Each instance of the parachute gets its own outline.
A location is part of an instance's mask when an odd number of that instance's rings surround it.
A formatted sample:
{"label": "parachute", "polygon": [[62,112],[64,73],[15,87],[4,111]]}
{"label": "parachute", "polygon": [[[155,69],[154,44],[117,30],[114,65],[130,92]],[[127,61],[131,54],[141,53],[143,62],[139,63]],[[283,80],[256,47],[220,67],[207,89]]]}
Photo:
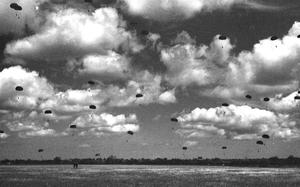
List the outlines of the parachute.
{"label": "parachute", "polygon": [[223,146],[222,149],[227,149],[227,147],[225,146]]}
{"label": "parachute", "polygon": [[95,81],[91,80],[89,80],[88,83],[90,85],[95,85],[96,84]]}
{"label": "parachute", "polygon": [[183,150],[187,150],[187,147],[185,146],[182,147]]}
{"label": "parachute", "polygon": [[143,97],[143,94],[136,94],[136,98],[140,98]]}
{"label": "parachute", "polygon": [[21,11],[22,9],[22,7],[16,3],[11,3],[10,6],[11,9],[13,9],[17,11]]}
{"label": "parachute", "polygon": [[52,114],[52,111],[50,110],[45,110],[44,113],[47,114]]}
{"label": "parachute", "polygon": [[176,118],[171,118],[170,120],[173,122],[178,122],[178,119]]}
{"label": "parachute", "polygon": [[96,110],[96,106],[94,105],[90,105],[89,108],[94,110],[95,108]]}
{"label": "parachute", "polygon": [[219,38],[219,40],[226,40],[228,38],[224,35],[220,35]]}
{"label": "parachute", "polygon": [[45,150],[42,149],[38,149],[38,152],[43,152]]}
{"label": "parachute", "polygon": [[75,125],[70,125],[71,130],[72,129],[76,129],[78,127]]}
{"label": "parachute", "polygon": [[260,140],[255,143],[259,145],[264,145],[263,141],[260,141]]}
{"label": "parachute", "polygon": [[264,134],[263,133],[262,138],[267,139],[271,138],[270,137],[268,134]]}
{"label": "parachute", "polygon": [[4,134],[4,131],[2,130],[0,130],[0,134]]}
{"label": "parachute", "polygon": [[273,41],[277,40],[279,38],[276,36],[272,36],[270,39]]}
{"label": "parachute", "polygon": [[300,38],[300,35],[298,35],[297,38]]}
{"label": "parachute", "polygon": [[134,135],[134,132],[132,131],[127,131],[127,134],[132,135]]}
{"label": "parachute", "polygon": [[100,153],[96,153],[95,156],[95,157],[99,157],[100,155]]}
{"label": "parachute", "polygon": [[295,96],[294,98],[295,100],[299,100],[300,98],[300,96]]}
{"label": "parachute", "polygon": [[249,95],[244,96],[248,99],[252,99],[252,97],[253,96]]}
{"label": "parachute", "polygon": [[93,3],[93,0],[85,0],[86,3]]}
{"label": "parachute", "polygon": [[266,96],[263,100],[266,102],[270,101],[271,100],[267,97]]}
{"label": "parachute", "polygon": [[230,105],[227,103],[221,103],[223,104],[221,105],[226,107]]}
{"label": "parachute", "polygon": [[16,86],[15,90],[18,91],[23,91],[23,87],[19,86]]}

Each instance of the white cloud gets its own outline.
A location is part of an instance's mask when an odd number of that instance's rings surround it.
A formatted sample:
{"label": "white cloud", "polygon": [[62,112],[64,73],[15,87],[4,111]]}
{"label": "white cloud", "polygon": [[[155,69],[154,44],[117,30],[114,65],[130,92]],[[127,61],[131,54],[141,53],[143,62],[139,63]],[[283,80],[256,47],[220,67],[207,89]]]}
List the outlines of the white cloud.
{"label": "white cloud", "polygon": [[[131,131],[136,132],[139,130],[139,126],[137,118],[135,114],[128,114],[130,115],[126,116],[123,114],[117,115],[115,116],[111,114],[107,113],[103,113],[98,115],[99,114],[82,115],[76,118],[70,125],[76,125],[79,132],[76,132],[80,135],[85,135],[90,134],[98,136],[101,135],[106,134],[110,134],[127,133],[127,131]],[[72,130],[67,129],[67,132],[70,132]]]}
{"label": "white cloud", "polygon": [[276,114],[270,111],[258,109],[259,108],[252,108],[248,106],[239,106],[231,105],[228,107],[221,107],[205,109],[206,108],[197,108],[189,113],[181,115],[178,119],[180,123],[181,127],[178,131],[178,133],[188,138],[197,137],[206,137],[217,136],[235,139],[253,138],[257,138],[265,133],[275,138],[284,138],[288,139],[300,137],[300,132],[295,121],[290,120],[289,115],[280,114]]}
{"label": "white cloud", "polygon": [[172,47],[163,49],[161,52],[161,59],[166,66],[167,70],[165,77],[167,81],[171,83],[173,86],[177,86],[186,87],[192,85],[203,86],[215,83],[219,81],[219,80],[223,80],[226,72],[227,61],[230,56],[230,52],[233,47],[228,38],[225,40],[219,40],[217,35],[209,47],[201,44],[199,47],[195,45],[190,43],[184,44],[178,44]]}
{"label": "white cloud", "polygon": [[102,79],[100,80],[109,79],[123,79],[129,76],[130,71],[130,66],[129,59],[112,51],[111,51],[106,55],[89,55],[83,58],[81,66],[82,66],[82,68],[78,70],[80,74],[84,74],[93,75]]}
{"label": "white cloud", "polygon": [[9,137],[9,135],[5,133],[1,133],[0,135],[0,139],[5,139]]}
{"label": "white cloud", "polygon": [[177,101],[175,95],[175,89],[172,90],[163,92],[159,97],[159,99],[158,97],[159,103],[163,104],[170,103],[175,103]]}
{"label": "white cloud", "polygon": [[204,0],[188,0],[190,1],[182,0],[122,0],[127,6],[129,12],[134,15],[139,15],[143,17],[160,21],[168,20],[177,18],[189,18],[198,13],[204,11],[210,11],[218,9],[229,9],[232,5],[237,4],[243,5],[252,8],[264,9],[269,7],[260,4],[254,1],[240,0],[216,0],[212,1]]}
{"label": "white cloud", "polygon": [[[20,66],[14,66],[7,68],[3,69],[0,73],[0,102],[1,107],[5,107],[28,108],[34,108],[38,105],[41,100],[45,99],[53,94],[54,90],[51,84],[44,77],[40,77],[36,71],[28,71]],[[20,86],[23,87],[23,91],[15,91],[16,86]]]}
{"label": "white cloud", "polygon": [[138,51],[142,48],[137,42],[137,38],[131,33],[125,30],[125,23],[119,16],[117,12],[114,8],[101,8],[94,11],[92,15],[71,8],[65,9],[60,8],[57,12],[48,13],[46,22],[39,32],[33,35],[11,43],[6,46],[5,52],[10,55],[21,58],[30,59],[40,59],[52,61],[58,59],[63,59],[79,57],[92,53],[106,54],[108,50],[116,50],[120,48],[127,49],[134,51]]}
{"label": "white cloud", "polygon": [[268,106],[273,109],[277,111],[281,111],[286,112],[294,111],[299,108],[300,104],[300,100],[299,99],[295,99],[296,96],[300,96],[300,94],[298,94],[298,91],[295,91],[295,92],[288,94],[290,95],[284,96],[281,94],[276,95],[273,99],[272,97],[268,103]]}
{"label": "white cloud", "polygon": [[35,111],[28,112],[24,111],[21,112],[15,112],[4,115],[1,120],[0,123],[6,125],[10,131],[17,132],[19,132],[19,137],[26,138],[26,137],[43,136],[41,137],[48,136],[60,136],[64,134],[57,133],[54,129],[49,128],[50,124],[48,118],[41,114]]}

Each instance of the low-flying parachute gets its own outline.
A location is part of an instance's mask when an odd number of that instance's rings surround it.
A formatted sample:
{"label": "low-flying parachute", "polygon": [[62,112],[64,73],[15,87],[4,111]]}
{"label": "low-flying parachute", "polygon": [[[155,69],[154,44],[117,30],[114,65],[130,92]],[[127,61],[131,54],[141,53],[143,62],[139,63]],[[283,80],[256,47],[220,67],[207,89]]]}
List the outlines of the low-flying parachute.
{"label": "low-flying parachute", "polygon": [[252,97],[253,96],[249,95],[244,96],[248,99],[252,99]]}
{"label": "low-flying parachute", "polygon": [[38,152],[43,152],[45,150],[42,149],[38,149]]}
{"label": "low-flying parachute", "polygon": [[187,150],[187,147],[185,146],[182,147],[183,150]]}
{"label": "low-flying parachute", "polygon": [[127,134],[132,135],[135,133],[132,131],[127,131]]}
{"label": "low-flying parachute", "polygon": [[227,103],[222,103],[222,106],[228,107],[230,105]]}
{"label": "low-flying parachute", "polygon": [[263,142],[263,141],[260,140],[256,142],[256,144],[261,145],[265,144]]}
{"label": "low-flying parachute", "polygon": [[296,100],[300,100],[300,95],[299,97],[298,95],[293,98]]}
{"label": "low-flying parachute", "polygon": [[223,146],[222,149],[227,149],[227,147],[225,146]]}
{"label": "low-flying parachute", "polygon": [[268,134],[264,134],[263,133],[262,138],[267,139],[271,138],[270,137]]}
{"label": "low-flying parachute", "polygon": [[11,9],[13,9],[17,11],[21,11],[22,9],[22,7],[16,3],[11,3],[10,6]]}
{"label": "low-flying parachute", "polygon": [[73,129],[77,128],[77,126],[75,125],[70,125],[70,128]]}
{"label": "low-flying parachute", "polygon": [[0,130],[0,134],[4,134],[4,131],[2,130]]}
{"label": "low-flying parachute", "polygon": [[52,111],[50,110],[45,110],[44,113],[47,114],[52,114]]}
{"label": "low-flying parachute", "polygon": [[224,35],[220,35],[219,38],[219,40],[226,40],[228,38]]}
{"label": "low-flying parachute", "polygon": [[95,85],[96,84],[95,81],[91,80],[89,80],[88,83],[90,85]]}
{"label": "low-flying parachute", "polygon": [[143,94],[136,94],[136,98],[140,98],[143,97]]}
{"label": "low-flying parachute", "polygon": [[277,40],[279,38],[276,36],[272,36],[270,39],[273,41]]}
{"label": "low-flying parachute", "polygon": [[178,122],[178,119],[176,118],[171,118],[170,120],[173,122]]}
{"label": "low-flying parachute", "polygon": [[297,38],[300,38],[300,35],[298,35]]}
{"label": "low-flying parachute", "polygon": [[262,100],[264,100],[266,102],[270,101],[270,98],[266,97]]}
{"label": "low-flying parachute", "polygon": [[299,89],[298,94],[300,94],[300,90]]}
{"label": "low-flying parachute", "polygon": [[15,89],[17,91],[23,91],[23,87],[19,86],[16,86]]}
{"label": "low-flying parachute", "polygon": [[96,106],[94,105],[90,105],[89,108],[94,110],[95,108],[96,110]]}

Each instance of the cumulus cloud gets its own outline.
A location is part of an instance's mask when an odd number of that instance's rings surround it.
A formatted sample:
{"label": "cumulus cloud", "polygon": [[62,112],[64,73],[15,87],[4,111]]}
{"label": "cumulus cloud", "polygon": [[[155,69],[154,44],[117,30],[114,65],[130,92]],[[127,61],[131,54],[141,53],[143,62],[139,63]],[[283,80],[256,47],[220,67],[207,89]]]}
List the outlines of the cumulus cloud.
{"label": "cumulus cloud", "polygon": [[5,133],[1,133],[0,135],[0,139],[5,139],[9,137],[9,135]]}
{"label": "cumulus cloud", "polygon": [[182,115],[178,118],[181,127],[178,131],[179,134],[188,138],[197,138],[217,136],[222,137],[226,137],[232,139],[251,139],[260,137],[263,134],[268,134],[275,138],[283,138],[288,139],[300,137],[300,131],[295,121],[291,120],[287,114],[277,114],[273,112],[256,108],[252,108],[248,106],[239,106],[231,105],[228,107],[219,107],[206,109],[204,108],[197,108],[190,112]]}
{"label": "cumulus cloud", "polygon": [[294,111],[299,108],[300,100],[296,98],[295,100],[295,97],[298,96],[299,98],[300,94],[297,92],[299,91],[296,91],[289,94],[290,95],[284,96],[283,94],[279,94],[277,95],[273,98],[271,98],[269,104],[268,102],[268,106],[272,109],[277,111],[288,112]]}
{"label": "cumulus cloud", "polygon": [[89,55],[83,58],[81,64],[79,65],[83,67],[78,70],[81,75],[92,75],[95,77],[101,78],[101,80],[110,79],[123,79],[129,76],[131,69],[129,61],[129,59],[112,51],[109,51],[107,55]]}
{"label": "cumulus cloud", "polygon": [[[54,89],[52,85],[48,82],[46,78],[42,77],[35,71],[29,71],[25,69],[20,66],[14,66],[7,68],[3,69],[0,73],[0,105],[2,109],[7,107],[28,108],[26,109],[34,108],[44,99],[50,96],[54,93]],[[23,91],[19,91],[19,92],[15,90],[16,86],[20,86],[23,87]]]}
{"label": "cumulus cloud", "polygon": [[[139,126],[137,118],[135,114],[128,114],[130,115],[126,116],[123,114],[118,115],[114,115],[107,113],[102,113],[100,114],[82,115],[75,119],[70,125],[75,125],[77,126],[78,134],[82,136],[90,134],[98,136],[105,134],[111,134],[126,133],[129,131],[137,132],[139,130]],[[68,129],[67,131],[73,131]]]}
{"label": "cumulus cloud", "polygon": [[46,22],[40,30],[39,32],[33,35],[10,43],[6,46],[5,53],[18,58],[31,59],[55,60],[81,57],[88,54],[97,53],[104,55],[110,50],[117,50],[121,48],[127,50],[138,51],[141,49],[141,45],[137,41],[135,35],[125,30],[125,23],[119,16],[115,8],[101,8],[96,10],[91,14],[75,9],[70,8],[66,9],[61,8],[56,11],[49,13],[46,17]]}
{"label": "cumulus cloud", "polygon": [[170,103],[175,103],[177,101],[175,95],[175,91],[174,89],[172,90],[163,92],[159,97],[159,99],[158,97],[159,103],[163,104]]}
{"label": "cumulus cloud", "polygon": [[203,45],[197,46],[193,44],[189,43],[183,44],[178,44],[172,47],[163,49],[161,52],[161,59],[166,66],[167,70],[165,77],[166,79],[171,85],[185,87],[191,85],[203,86],[215,83],[219,80],[226,78],[221,76],[225,74],[226,68],[222,68],[223,66],[226,67],[227,60],[230,56],[230,52],[233,46],[228,39],[224,40],[219,40],[217,35],[209,46]]}
{"label": "cumulus cloud", "polygon": [[28,137],[43,136],[41,137],[48,136],[60,136],[64,134],[57,133],[54,129],[50,129],[50,121],[45,117],[41,114],[36,111],[26,112],[28,111],[22,111],[20,112],[14,112],[6,115],[2,117],[2,119],[0,123],[6,125],[10,131],[17,132],[19,132],[19,137],[25,138]]}
{"label": "cumulus cloud", "polygon": [[138,15],[142,16],[146,18],[157,20],[167,20],[177,18],[189,18],[198,13],[204,11],[210,11],[218,9],[229,9],[233,5],[237,4],[246,6],[252,8],[261,9],[270,8],[266,6],[258,3],[254,1],[242,0],[216,0],[212,1],[202,0],[191,0],[187,1],[183,0],[171,0],[173,1],[167,0],[122,0],[126,5],[129,12],[134,15]]}

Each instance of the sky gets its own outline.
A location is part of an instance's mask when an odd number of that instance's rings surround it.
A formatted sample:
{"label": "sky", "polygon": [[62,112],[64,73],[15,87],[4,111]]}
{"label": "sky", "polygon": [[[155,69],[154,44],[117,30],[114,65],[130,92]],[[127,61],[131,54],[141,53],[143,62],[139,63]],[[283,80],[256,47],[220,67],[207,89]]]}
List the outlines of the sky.
{"label": "sky", "polygon": [[[15,0],[0,0],[0,131],[0,159],[35,159],[60,157],[65,158],[81,158],[94,157],[97,152],[103,157],[114,155],[120,158],[155,158],[159,157],[174,158],[248,158],[300,156],[300,121],[298,92],[300,76],[300,2],[296,0],[147,0]],[[11,3],[17,3],[23,10],[17,10],[10,8]],[[264,145],[255,144],[260,140],[264,141]],[[265,134],[269,135],[268,140],[261,137]],[[170,120],[176,117],[177,123]]]}

